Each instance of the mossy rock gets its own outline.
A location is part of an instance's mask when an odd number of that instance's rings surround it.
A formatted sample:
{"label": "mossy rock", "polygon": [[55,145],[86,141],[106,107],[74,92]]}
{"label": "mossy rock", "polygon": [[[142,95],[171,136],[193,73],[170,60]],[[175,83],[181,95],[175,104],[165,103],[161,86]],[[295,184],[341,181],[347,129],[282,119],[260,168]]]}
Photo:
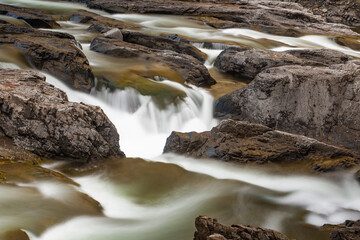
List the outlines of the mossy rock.
{"label": "mossy rock", "polygon": [[106,70],[104,71],[97,71],[96,74],[99,80],[99,88],[103,85],[113,90],[117,88],[122,90],[128,87],[137,90],[142,95],[147,96],[151,96],[156,105],[161,109],[165,109],[169,104],[174,103],[176,104],[187,96],[185,92],[175,88],[154,80],[164,78],[184,85],[184,80],[170,68],[157,64],[156,64],[151,67],[145,67],[141,66],[137,67],[131,67],[112,72]]}

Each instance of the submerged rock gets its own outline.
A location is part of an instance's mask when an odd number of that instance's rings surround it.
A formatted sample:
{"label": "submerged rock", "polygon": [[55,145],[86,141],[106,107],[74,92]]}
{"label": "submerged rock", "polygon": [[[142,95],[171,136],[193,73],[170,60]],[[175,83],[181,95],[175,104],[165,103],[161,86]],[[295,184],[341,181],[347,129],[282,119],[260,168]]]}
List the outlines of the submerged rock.
{"label": "submerged rock", "polygon": [[0,46],[7,47],[14,47],[20,50],[29,63],[31,65],[40,70],[53,75],[76,89],[84,91],[90,91],[91,87],[94,83],[94,77],[88,61],[86,57],[80,49],[78,44],[73,36],[64,33],[43,31],[34,29],[15,26],[7,24],[2,26],[0,23],[0,32],[2,33],[0,37]]}
{"label": "submerged rock", "polygon": [[100,37],[95,38],[91,43],[90,50],[117,57],[140,57],[147,60],[161,63],[169,67],[182,77],[185,81],[195,85],[205,87],[210,86],[216,83],[214,79],[210,75],[207,69],[201,62],[189,55],[183,54],[168,50],[159,50],[150,48],[136,44],[126,43],[126,35],[124,35],[124,41],[119,41],[119,40]]}
{"label": "submerged rock", "polygon": [[[331,34],[353,36],[358,35],[345,25],[328,23],[323,17],[309,13],[307,9],[302,7],[298,4],[289,2],[259,0],[253,1],[196,1],[156,0],[86,0],[88,7],[107,11],[111,13],[132,13],[167,14],[197,17],[201,17],[203,21],[214,27],[229,28],[250,28],[276,34],[291,36],[297,36],[307,34]],[[205,18],[210,17],[209,21]]]}
{"label": "submerged rock", "polygon": [[[292,65],[266,68],[256,75],[250,84],[243,88],[220,98],[217,102],[215,111],[217,116],[230,117],[245,121],[262,124],[280,130],[312,137],[337,145],[341,145],[355,151],[360,150],[360,61],[340,54],[329,60],[324,60],[322,64],[327,65],[323,67]],[[300,51],[287,52],[303,59],[309,57]],[[311,58],[313,62],[320,62],[322,58]]]}
{"label": "submerged rock", "polygon": [[3,240],[30,240],[30,239],[27,234],[23,231],[18,229],[19,230],[14,230],[8,231],[1,233],[0,234],[0,239]]}
{"label": "submerged rock", "polygon": [[288,238],[283,234],[276,231],[259,227],[240,225],[239,224],[228,226],[224,225],[220,223],[215,219],[210,218],[205,216],[198,216],[195,221],[196,231],[194,236],[194,240],[240,240],[244,239],[249,240],[288,240]]}
{"label": "submerged rock", "polygon": [[304,136],[296,135],[274,130],[262,125],[232,120],[224,120],[210,131],[199,133],[194,132],[186,133],[173,132],[168,138],[164,149],[164,153],[170,152],[179,154],[183,154],[197,158],[211,158],[239,163],[256,163],[256,164],[306,161],[306,166],[310,165],[314,170],[321,171],[328,171],[352,167],[359,163],[359,158],[349,151],[338,147],[332,146]]}
{"label": "submerged rock", "polygon": [[0,4],[0,13],[1,15],[5,15],[16,18],[22,20],[23,20],[31,26],[35,28],[60,28],[60,25],[56,23],[56,21],[50,16],[38,10],[34,9],[15,6],[10,5]]}
{"label": "submerged rock", "polygon": [[8,70],[0,69],[0,128],[8,137],[12,138],[16,145],[42,156],[56,156],[86,160],[106,158],[113,155],[124,156],[119,147],[119,136],[114,126],[99,107],[78,103],[69,102],[67,96],[64,92],[45,82],[45,77],[33,71],[15,70]]}

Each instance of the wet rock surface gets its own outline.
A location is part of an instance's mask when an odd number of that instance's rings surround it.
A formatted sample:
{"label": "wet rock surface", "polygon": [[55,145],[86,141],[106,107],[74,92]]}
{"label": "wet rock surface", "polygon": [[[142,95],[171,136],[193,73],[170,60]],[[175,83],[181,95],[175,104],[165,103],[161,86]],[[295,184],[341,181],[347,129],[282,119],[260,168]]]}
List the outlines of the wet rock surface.
{"label": "wet rock surface", "polygon": [[78,103],[69,102],[65,93],[49,84],[45,82],[45,77],[33,71],[15,70],[8,70],[0,69],[0,128],[6,136],[12,138],[15,144],[25,149],[35,153],[41,156],[55,156],[85,160],[101,158],[105,158],[113,155],[124,156],[119,147],[119,136],[114,126],[99,107]]}
{"label": "wet rock surface", "polygon": [[347,150],[320,142],[314,139],[302,136],[274,130],[262,125],[232,120],[224,120],[210,131],[200,133],[192,132],[186,133],[172,132],[166,142],[164,149],[164,153],[173,152],[171,153],[183,154],[197,158],[210,158],[239,163],[254,163],[259,164],[270,163],[293,162],[304,160],[310,162],[310,167],[317,171],[328,171],[347,168],[355,166],[359,163],[359,157]]}
{"label": "wet rock surface", "polygon": [[9,5],[4,4],[0,4],[0,13],[1,15],[5,15],[16,18],[22,20],[23,20],[31,26],[35,28],[60,28],[60,25],[50,16],[38,10],[27,8],[20,7]]}
{"label": "wet rock surface", "polygon": [[89,27],[88,31],[103,33],[105,33],[114,29],[120,29],[123,36],[122,40],[126,42],[141,45],[150,48],[160,50],[169,50],[180,53],[189,55],[197,59],[202,62],[205,62],[206,55],[192,45],[188,43],[173,40],[165,37],[152,35],[139,32],[135,31],[139,26],[129,24],[119,20],[108,18],[92,13],[85,11],[80,11],[77,13],[72,15],[70,19],[75,22],[85,23],[89,23],[93,24]]}
{"label": "wet rock surface", "polygon": [[66,83],[68,85],[83,91],[89,91],[92,85],[93,85],[94,77],[88,61],[86,57],[82,52],[73,36],[65,33],[42,31],[34,29],[15,26],[8,24],[0,25],[0,32],[2,33],[0,37],[0,46],[5,47],[14,47],[20,50],[31,66],[55,76]]}
{"label": "wet rock surface", "polygon": [[258,227],[241,225],[238,224],[229,226],[224,225],[220,223],[215,219],[210,218],[205,216],[201,216],[196,218],[195,222],[196,230],[194,237],[194,240],[239,240],[243,239],[250,240],[288,240],[288,238],[283,234],[273,230]]}
{"label": "wet rock surface", "polygon": [[[225,70],[237,71],[252,76],[257,75],[248,86],[222,97],[217,101],[215,111],[217,116],[228,117],[265,125],[280,130],[316,138],[336,145],[340,145],[358,152],[360,148],[360,110],[359,86],[360,80],[360,61],[340,53],[335,54],[330,50],[293,50],[281,54],[290,54],[299,59],[300,65],[275,66],[288,64],[292,57],[283,59],[278,57],[272,58],[263,53],[264,59],[256,55],[246,57],[250,60],[239,59],[231,60],[237,63]],[[232,61],[225,56],[224,61]],[[291,60],[291,64],[295,64],[295,60]],[[245,56],[241,51],[239,55]],[[326,66],[316,66],[322,64]]]}
{"label": "wet rock surface", "polygon": [[[153,49],[143,46],[113,39],[101,37],[97,37],[92,42],[90,48],[91,50],[116,57],[140,57],[147,60],[163,63],[164,65],[168,66],[180,75],[185,81],[195,85],[205,87],[210,86],[216,83],[209,73],[205,66],[198,60],[187,54],[183,54],[168,50],[161,50]],[[124,35],[124,39],[126,39],[126,35]]]}
{"label": "wet rock surface", "polygon": [[103,33],[112,29],[112,28],[127,29],[135,29],[139,28],[139,26],[116,19],[114,19],[106,17],[84,10],[79,10],[79,11],[75,13],[70,16],[70,21],[86,24],[91,24],[91,25],[88,30],[91,31],[99,32]]}
{"label": "wet rock surface", "polygon": [[[216,1],[203,1],[199,2],[189,1],[184,1],[140,0],[136,1],[130,0],[86,0],[88,7],[107,11],[111,13],[125,13],[130,12],[135,13],[166,14],[201,17],[203,21],[209,23],[211,26],[219,28],[250,28],[272,33],[290,36],[296,36],[306,34],[332,34],[352,36],[358,36],[344,25],[327,23],[323,17],[318,15],[314,15],[298,4],[289,2],[271,1],[228,1],[224,2]],[[203,17],[210,17],[209,21]]]}

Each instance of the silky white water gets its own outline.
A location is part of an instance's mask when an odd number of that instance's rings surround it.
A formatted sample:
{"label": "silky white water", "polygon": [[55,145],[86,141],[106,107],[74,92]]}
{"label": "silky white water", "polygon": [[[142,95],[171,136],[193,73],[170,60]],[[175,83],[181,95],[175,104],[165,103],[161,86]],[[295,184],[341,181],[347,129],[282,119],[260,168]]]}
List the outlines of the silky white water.
{"label": "silky white water", "polygon": [[[169,154],[161,155],[166,139],[172,131],[206,131],[217,125],[219,121],[213,118],[213,98],[208,91],[191,85],[186,86],[167,80],[156,82],[185,92],[187,97],[177,104],[172,103],[161,109],[154,102],[151,96],[143,96],[136,90],[130,87],[114,90],[103,87],[91,90],[91,94],[81,93],[70,88],[57,79],[46,74],[47,81],[66,92],[70,101],[80,102],[100,106],[119,131],[121,149],[129,157],[139,157],[146,160],[132,159],[117,162],[111,167],[104,166],[97,171],[81,176],[69,175],[80,187],[57,182],[14,183],[18,186],[0,186],[0,231],[17,228],[23,228],[33,240],[105,240],[119,239],[134,240],[191,239],[194,231],[194,219],[199,215],[208,215],[214,217],[227,224],[237,223],[250,224],[276,229],[298,239],[312,239],[316,231],[305,224],[320,226],[326,223],[336,224],[351,219],[360,219],[360,187],[351,173],[341,173],[329,176],[312,176],[301,174],[292,175],[238,166],[210,160],[197,160]],[[124,20],[141,24],[143,32],[178,34],[199,40],[232,41],[260,48],[266,46],[254,40],[265,39],[272,40],[291,45],[273,48],[278,51],[295,48],[324,48],[335,49],[354,56],[360,56],[359,52],[339,45],[330,39],[323,36],[307,36],[299,38],[284,37],[243,29],[218,30],[181,18],[134,14],[107,14],[97,11],[105,16]],[[86,9],[85,5],[41,0],[21,1],[0,0],[1,2],[41,8]],[[82,42],[83,50],[94,69],[114,66],[110,60],[101,54],[90,51],[89,44]],[[87,25],[77,24],[69,22],[60,22],[64,29],[56,30],[71,33],[80,41],[92,36],[86,31]],[[89,214],[87,208],[83,207],[79,193],[85,193],[100,203],[103,208],[103,215]],[[210,69],[223,46],[220,42],[217,49],[206,49],[200,44],[193,44],[209,55],[205,65]],[[0,63],[1,68],[21,68],[13,63]],[[61,171],[59,164],[44,167]],[[54,224],[47,225],[40,220],[45,217],[48,221],[53,220]],[[293,230],[299,235],[294,236]]]}

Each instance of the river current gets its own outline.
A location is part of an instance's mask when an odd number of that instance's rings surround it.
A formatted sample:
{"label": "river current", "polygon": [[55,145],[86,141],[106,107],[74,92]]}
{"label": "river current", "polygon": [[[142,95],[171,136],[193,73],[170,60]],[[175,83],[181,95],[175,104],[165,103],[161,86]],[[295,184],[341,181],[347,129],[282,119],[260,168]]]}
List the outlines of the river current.
{"label": "river current", "polygon": [[[195,230],[194,219],[201,214],[217,218],[221,222],[227,224],[237,223],[254,225],[279,230],[293,239],[327,239],[326,235],[316,229],[326,223],[338,224],[350,219],[360,219],[360,186],[349,172],[326,175],[290,174],[286,172],[237,166],[216,161],[191,159],[162,152],[166,139],[172,131],[206,131],[217,125],[219,121],[213,117],[214,98],[208,90],[163,79],[155,83],[182,91],[188,96],[179,102],[167,104],[165,108],[156,104],[153,96],[144,96],[130,86],[115,90],[100,86],[92,89],[91,94],[81,93],[70,88],[54,77],[46,74],[48,82],[65,91],[70,101],[81,102],[100,106],[115,125],[120,135],[120,146],[129,159],[112,162],[93,171],[79,173],[65,170],[61,163],[48,164],[43,166],[63,173],[80,185],[75,186],[59,182],[47,182],[39,181],[27,184],[14,182],[14,185],[0,185],[0,232],[20,228],[27,232],[32,240],[113,240],[117,239],[134,240],[180,240],[191,239]],[[205,64],[211,72],[215,59],[222,50],[226,41],[236,42],[254,47],[279,51],[295,48],[326,48],[338,50],[360,58],[360,52],[341,46],[325,36],[306,36],[298,38],[278,36],[245,29],[214,29],[180,17],[159,15],[113,14],[87,9],[85,5],[56,1],[28,0],[0,0],[0,2],[41,9],[55,15],[72,12],[78,9],[86,9],[108,17],[139,24],[142,32],[156,34],[165,33],[182,35],[192,39],[218,42],[213,49],[206,49],[202,43],[193,44],[209,56]],[[62,28],[55,30],[70,33],[76,37],[95,72],[100,71],[112,72],[120,68],[132,68],[140,63],[127,59],[116,59],[89,50],[92,34],[86,31],[88,25],[64,21],[58,21]],[[85,193],[100,203],[103,208],[103,215],[93,215],[84,205],[77,192]],[[0,68],[25,68],[9,55],[2,54]],[[12,20],[17,24],[25,24],[20,21]]]}

